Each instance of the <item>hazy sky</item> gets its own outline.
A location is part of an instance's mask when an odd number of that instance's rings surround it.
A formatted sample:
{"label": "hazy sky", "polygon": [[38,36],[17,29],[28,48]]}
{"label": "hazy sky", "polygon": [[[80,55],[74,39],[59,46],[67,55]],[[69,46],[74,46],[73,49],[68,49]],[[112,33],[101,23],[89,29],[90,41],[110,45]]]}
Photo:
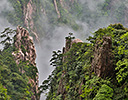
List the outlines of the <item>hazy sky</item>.
{"label": "hazy sky", "polygon": [[[62,26],[64,27],[58,27],[53,31],[54,35],[53,36],[48,38],[44,37],[42,40],[41,47],[38,45],[36,45],[37,54],[37,58],[36,61],[39,72],[39,80],[40,80],[39,82],[40,86],[45,78],[46,80],[51,73],[54,68],[53,66],[50,66],[50,62],[49,62],[52,56],[52,51],[62,50],[62,46],[63,48],[65,44],[65,37],[68,36],[68,33],[73,32],[75,37],[75,32],[71,29],[69,29],[69,28],[65,26],[66,27]],[[45,95],[44,97],[43,93],[40,100],[45,100]]]}

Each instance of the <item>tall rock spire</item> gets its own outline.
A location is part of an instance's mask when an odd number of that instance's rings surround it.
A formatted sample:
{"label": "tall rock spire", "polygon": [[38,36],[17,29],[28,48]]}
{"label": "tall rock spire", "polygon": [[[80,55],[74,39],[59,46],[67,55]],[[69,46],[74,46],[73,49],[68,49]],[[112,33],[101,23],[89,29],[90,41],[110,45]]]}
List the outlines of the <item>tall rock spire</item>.
{"label": "tall rock spire", "polygon": [[94,69],[95,74],[99,77],[105,78],[106,77],[110,76],[111,71],[113,73],[114,68],[113,67],[113,62],[112,47],[112,40],[110,36],[104,36],[102,42],[100,40],[96,42],[94,52],[94,58],[92,62],[92,69]]}
{"label": "tall rock spire", "polygon": [[[18,63],[19,65],[20,61],[24,61],[22,62],[28,61],[29,63],[27,64],[32,64],[35,68],[36,66],[35,60],[36,58],[36,52],[35,47],[33,41],[33,39],[30,35],[29,37],[29,32],[25,29],[21,27],[18,26],[17,29],[16,36],[15,34],[14,41],[14,45],[16,49],[12,54],[13,55],[14,55],[17,65]],[[38,73],[36,73],[36,77],[32,79],[33,78],[29,78],[29,82],[27,83],[30,83],[32,86],[31,90],[33,93],[32,97],[30,98],[33,100],[39,100],[39,97],[37,96],[38,90]],[[20,72],[25,73],[25,71],[20,69],[19,67],[19,71],[22,71]]]}

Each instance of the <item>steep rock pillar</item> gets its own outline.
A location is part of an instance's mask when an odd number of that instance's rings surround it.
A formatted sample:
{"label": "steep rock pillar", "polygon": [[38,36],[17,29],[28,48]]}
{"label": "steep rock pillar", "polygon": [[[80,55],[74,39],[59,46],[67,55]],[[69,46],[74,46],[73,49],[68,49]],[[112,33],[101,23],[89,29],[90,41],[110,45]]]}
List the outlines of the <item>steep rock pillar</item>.
{"label": "steep rock pillar", "polygon": [[[64,83],[65,85],[64,80],[63,78],[66,73],[65,70],[61,76],[61,79],[60,79],[57,93],[58,95],[61,94],[62,94],[63,98],[63,100],[65,100],[66,89],[64,87]],[[74,40],[70,39],[66,39],[65,47],[63,47],[63,54],[64,54],[69,51],[71,47],[72,47],[74,43],[83,43],[83,41],[79,39],[72,39]],[[63,58],[63,62],[65,62],[65,61],[67,57],[68,56],[64,56]],[[79,92],[80,93],[81,93],[80,89]]]}
{"label": "steep rock pillar", "polygon": [[16,63],[19,64],[20,60],[27,61],[31,62],[32,65],[36,66],[35,60],[36,58],[36,53],[35,48],[33,43],[33,39],[30,35],[29,37],[29,32],[25,29],[21,27],[19,27],[18,25],[16,34],[14,44],[16,48],[16,50],[17,48],[19,52],[17,53],[13,53],[13,55],[14,55],[16,59]]}
{"label": "steep rock pillar", "polygon": [[61,17],[60,14],[57,4],[57,2],[58,1],[54,0],[54,5],[59,19]]}
{"label": "steep rock pillar", "polygon": [[[29,37],[29,32],[25,29],[21,27],[18,26],[17,29],[16,36],[15,34],[14,41],[14,45],[16,49],[12,54],[13,55],[14,55],[17,65],[18,63],[19,65],[20,61],[28,61],[28,64],[32,64],[35,68],[36,66],[35,60],[36,58],[36,52],[35,47],[33,41],[33,39],[30,35]],[[36,75],[35,79],[33,79],[29,78],[29,81],[28,84],[29,82],[32,86],[31,90],[33,93],[32,98],[31,96],[31,100],[39,100],[39,97],[37,96],[38,90],[38,73],[36,73],[37,77]],[[19,67],[19,71],[22,71],[20,72],[25,73],[25,71],[20,69]]]}
{"label": "steep rock pillar", "polygon": [[104,77],[108,77],[112,74],[109,73],[112,73],[114,68],[113,67],[113,62],[112,47],[112,40],[110,36],[104,36],[102,40],[97,40],[95,45],[94,54],[94,59],[92,61],[92,68],[97,76],[99,77],[106,78]]}

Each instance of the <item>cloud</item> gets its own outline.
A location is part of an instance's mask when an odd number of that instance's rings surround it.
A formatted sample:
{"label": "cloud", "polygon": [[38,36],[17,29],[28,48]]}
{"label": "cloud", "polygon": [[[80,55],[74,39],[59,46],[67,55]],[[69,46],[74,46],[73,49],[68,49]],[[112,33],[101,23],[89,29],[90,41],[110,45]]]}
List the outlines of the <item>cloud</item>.
{"label": "cloud", "polygon": [[[99,9],[99,5],[104,3],[106,1],[104,0],[79,0],[82,5],[82,16],[84,19],[84,20],[77,18],[75,17],[77,16],[73,16],[73,18],[76,18],[76,23],[80,26],[81,26],[81,29],[77,31],[74,31],[70,26],[62,25],[53,25],[49,24],[48,18],[43,15],[42,15],[40,19],[39,19],[42,30],[43,28],[42,34],[47,33],[44,37],[41,38],[41,42],[40,44],[36,44],[37,57],[36,61],[39,72],[39,84],[41,85],[43,80],[45,80],[54,69],[54,67],[50,66],[50,62],[49,62],[52,56],[52,51],[57,51],[59,48],[61,51],[63,46],[64,48],[65,44],[65,37],[68,36],[68,33],[72,32],[76,38],[81,38],[84,42],[87,36],[91,35],[90,33],[95,31],[100,28],[108,26],[109,24],[117,22],[117,21],[112,20],[115,18],[112,16],[106,16],[101,13],[101,10],[103,9]],[[2,31],[7,27],[13,27],[7,20],[6,18],[1,15],[3,11],[6,11],[13,10],[13,8],[9,2],[7,1],[9,0],[1,0],[0,7],[0,31]],[[54,15],[54,17],[57,16],[54,8],[54,4],[51,5],[51,1],[45,0],[40,1],[43,3],[45,2],[48,5],[44,4],[43,6],[49,7],[44,9],[48,9],[51,14],[52,15],[47,17],[50,17]],[[123,3],[127,8],[128,4],[128,1],[126,0],[121,1],[119,0],[113,0],[111,4],[115,5],[113,7],[114,9],[118,9],[121,5]],[[44,100],[45,96],[43,94],[41,97],[41,100]],[[114,10],[110,11],[112,12],[113,11],[114,13]],[[46,14],[48,13],[46,12],[45,12]],[[83,6],[88,6],[86,7]],[[42,10],[44,10],[43,8]]]}
{"label": "cloud", "polygon": [[[5,28],[9,27],[14,28],[7,20],[5,16],[2,15],[3,10],[4,11],[8,11],[13,10],[13,8],[10,3],[6,0],[1,0],[0,3],[0,32],[4,31]],[[0,43],[0,49],[4,48],[3,47]],[[2,40],[0,37],[0,42]]]}
{"label": "cloud", "polygon": [[13,8],[9,2],[7,1],[9,0],[1,0],[0,3],[0,13],[3,11],[8,11],[13,10]]}
{"label": "cloud", "polygon": [[49,62],[52,56],[52,51],[62,50],[63,46],[64,48],[65,42],[65,37],[69,35],[67,34],[71,32],[75,34],[73,35],[77,35],[74,31],[66,26],[59,26],[61,27],[56,27],[55,30],[54,29],[52,35],[48,36],[42,38],[42,41],[40,45],[38,44],[36,44],[37,56],[37,57],[36,61],[39,72],[39,76],[40,84],[41,85],[43,80],[46,79],[53,69],[54,69],[51,65],[50,67],[50,62]]}
{"label": "cloud", "polygon": [[92,11],[96,11],[98,7],[99,4],[101,4],[105,2],[105,0],[81,0],[79,1],[83,4],[87,4],[88,8]]}
{"label": "cloud", "polygon": [[[65,37],[68,36],[68,33],[73,32],[74,34],[74,31],[65,26],[61,26],[63,27],[56,27],[54,31],[53,29],[53,31],[52,35],[51,35],[47,37],[42,38],[42,43],[39,45],[36,44],[37,56],[37,57],[36,61],[39,72],[39,84],[41,85],[43,81],[43,80],[47,79],[47,78],[51,73],[53,71],[54,67],[50,66],[50,62],[49,62],[52,56],[52,51],[62,50],[62,46],[63,48],[65,44]],[[42,93],[41,98],[40,100],[45,100],[45,98],[46,98],[44,94],[43,95]]]}

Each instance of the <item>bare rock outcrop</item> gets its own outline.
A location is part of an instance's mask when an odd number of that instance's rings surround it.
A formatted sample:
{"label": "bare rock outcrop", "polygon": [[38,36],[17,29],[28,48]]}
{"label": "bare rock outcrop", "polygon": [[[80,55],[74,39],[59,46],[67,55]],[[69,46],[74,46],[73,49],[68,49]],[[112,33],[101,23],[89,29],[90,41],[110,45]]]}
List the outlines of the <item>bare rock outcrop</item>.
{"label": "bare rock outcrop", "polygon": [[108,77],[112,74],[109,73],[112,73],[113,69],[113,62],[112,47],[112,40],[110,36],[104,36],[102,40],[100,41],[101,40],[97,40],[95,44],[94,55],[94,59],[92,61],[92,68],[97,76],[99,77],[106,78],[104,77]]}
{"label": "bare rock outcrop", "polygon": [[73,41],[72,39],[71,45],[74,43],[82,43],[83,41],[79,39],[74,39]]}
{"label": "bare rock outcrop", "polygon": [[37,41],[39,42],[39,38],[38,35],[34,30],[34,21],[32,17],[35,13],[37,8],[36,9],[36,5],[31,1],[33,0],[29,0],[28,4],[27,2],[27,7],[25,4],[23,8],[24,10],[24,15],[25,19],[24,17],[24,23],[27,28],[27,29],[31,30],[31,31],[34,35],[35,36]]}
{"label": "bare rock outcrop", "polygon": [[16,59],[16,63],[19,64],[20,60],[32,62],[30,63],[33,64],[35,66],[36,65],[35,61],[36,57],[36,51],[33,43],[33,39],[30,35],[29,37],[29,32],[25,29],[21,27],[19,27],[18,25],[17,30],[15,38],[14,44],[18,52],[13,52],[13,56],[14,55]]}
{"label": "bare rock outcrop", "polygon": [[[22,61],[26,61],[30,62],[27,64],[32,64],[35,68],[36,66],[35,60],[36,58],[36,52],[35,47],[33,43],[33,39],[30,35],[29,37],[29,32],[25,29],[21,27],[18,26],[17,29],[16,36],[15,34],[14,41],[14,45],[16,49],[12,54],[13,55],[14,55],[16,63],[19,64],[21,60]],[[36,73],[37,75],[36,80],[34,79],[29,78],[29,82],[27,83],[30,83],[32,86],[31,90],[33,93],[32,98],[31,96],[31,100],[38,100],[36,94],[37,92],[38,94],[38,73]],[[25,71],[20,69],[19,67],[19,71],[22,71],[20,72],[25,73]]]}

